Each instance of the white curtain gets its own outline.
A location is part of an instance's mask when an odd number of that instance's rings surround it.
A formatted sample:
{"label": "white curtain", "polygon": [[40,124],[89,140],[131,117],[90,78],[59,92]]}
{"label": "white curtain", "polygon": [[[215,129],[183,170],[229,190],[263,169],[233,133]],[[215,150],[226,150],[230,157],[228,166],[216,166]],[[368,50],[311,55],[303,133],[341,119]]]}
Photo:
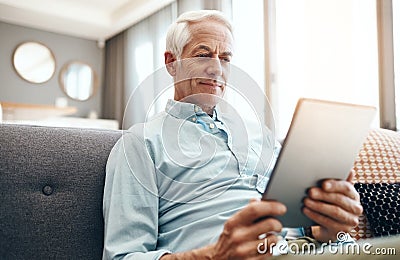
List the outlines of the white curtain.
{"label": "white curtain", "polygon": [[[125,108],[123,128],[128,128],[135,123],[144,122],[149,111],[147,104],[151,103],[157,90],[157,82],[148,81],[150,76],[164,65],[165,40],[168,27],[176,17],[176,2],[165,7],[147,18],[136,24],[126,31],[126,36],[127,42],[126,46],[125,67]],[[154,112],[158,112],[162,109],[161,104],[157,104],[156,108]]]}

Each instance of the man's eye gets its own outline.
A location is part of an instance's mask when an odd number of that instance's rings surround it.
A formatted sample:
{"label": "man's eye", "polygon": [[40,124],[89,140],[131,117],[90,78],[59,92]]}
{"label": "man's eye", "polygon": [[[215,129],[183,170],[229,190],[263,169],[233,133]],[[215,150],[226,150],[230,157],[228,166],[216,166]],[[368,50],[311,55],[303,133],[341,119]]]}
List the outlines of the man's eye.
{"label": "man's eye", "polygon": [[200,53],[202,54],[197,54],[196,57],[209,57],[209,54],[205,53]]}
{"label": "man's eye", "polygon": [[220,59],[224,62],[230,62],[230,58],[226,57],[221,57]]}

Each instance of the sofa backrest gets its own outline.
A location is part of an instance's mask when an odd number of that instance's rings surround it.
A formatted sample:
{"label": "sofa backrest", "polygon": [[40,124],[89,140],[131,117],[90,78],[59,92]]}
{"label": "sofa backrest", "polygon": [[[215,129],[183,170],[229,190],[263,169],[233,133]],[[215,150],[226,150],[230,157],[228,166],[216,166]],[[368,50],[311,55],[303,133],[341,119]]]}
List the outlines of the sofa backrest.
{"label": "sofa backrest", "polygon": [[0,124],[0,259],[101,259],[103,243],[103,230],[102,201],[106,162],[111,149],[121,135],[121,131],[87,129],[44,127]]}

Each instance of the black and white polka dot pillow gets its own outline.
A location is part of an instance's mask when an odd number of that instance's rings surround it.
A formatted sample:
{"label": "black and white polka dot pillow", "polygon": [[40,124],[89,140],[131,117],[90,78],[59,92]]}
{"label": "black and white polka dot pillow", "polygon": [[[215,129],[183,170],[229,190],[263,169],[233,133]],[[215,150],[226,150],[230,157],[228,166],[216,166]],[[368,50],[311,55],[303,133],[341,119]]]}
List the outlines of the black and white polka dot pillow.
{"label": "black and white polka dot pillow", "polygon": [[361,203],[364,208],[365,213],[375,237],[395,235],[400,234],[400,183],[355,183],[355,187],[360,195]]}

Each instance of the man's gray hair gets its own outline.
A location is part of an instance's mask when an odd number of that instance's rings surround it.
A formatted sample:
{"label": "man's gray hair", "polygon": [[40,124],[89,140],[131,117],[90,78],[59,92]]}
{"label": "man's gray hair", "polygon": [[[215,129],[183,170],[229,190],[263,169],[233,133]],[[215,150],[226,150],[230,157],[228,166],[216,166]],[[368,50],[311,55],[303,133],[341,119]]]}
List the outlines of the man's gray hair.
{"label": "man's gray hair", "polygon": [[175,55],[178,60],[181,56],[184,48],[188,43],[191,39],[191,34],[189,28],[190,23],[198,22],[206,20],[215,20],[221,23],[227,27],[233,36],[233,30],[231,22],[228,20],[222,12],[215,10],[201,10],[197,11],[192,11],[186,12],[180,15],[175,22],[171,24],[168,30],[166,40],[166,51],[168,51]]}

